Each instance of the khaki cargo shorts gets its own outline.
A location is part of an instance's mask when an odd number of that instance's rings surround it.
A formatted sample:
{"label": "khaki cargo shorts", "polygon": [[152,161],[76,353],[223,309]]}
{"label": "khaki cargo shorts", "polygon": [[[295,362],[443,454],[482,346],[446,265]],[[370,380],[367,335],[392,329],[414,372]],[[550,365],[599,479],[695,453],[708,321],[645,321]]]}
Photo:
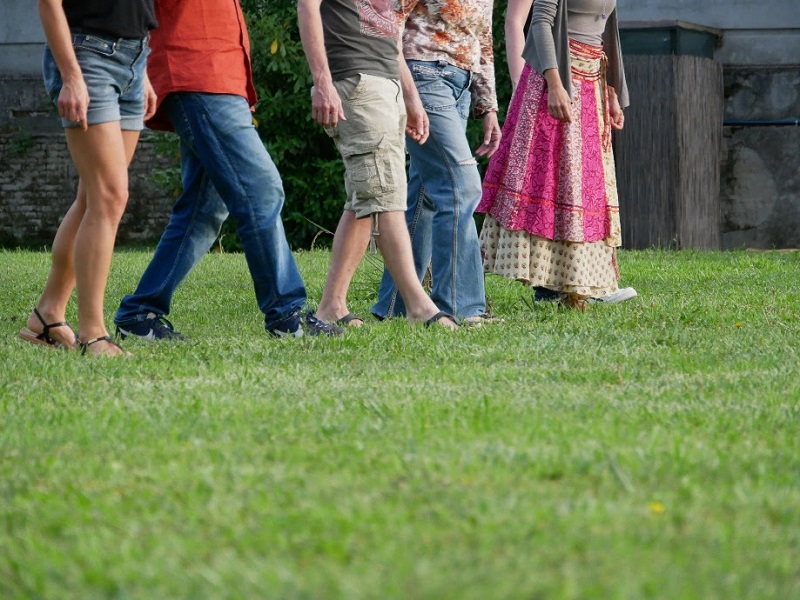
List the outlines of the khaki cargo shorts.
{"label": "khaki cargo shorts", "polygon": [[341,99],[346,120],[340,120],[335,127],[325,129],[334,141],[344,161],[347,199],[344,208],[355,212],[357,218],[363,218],[379,212],[405,211],[407,189],[405,143],[406,112],[399,81],[364,74],[333,82]]}

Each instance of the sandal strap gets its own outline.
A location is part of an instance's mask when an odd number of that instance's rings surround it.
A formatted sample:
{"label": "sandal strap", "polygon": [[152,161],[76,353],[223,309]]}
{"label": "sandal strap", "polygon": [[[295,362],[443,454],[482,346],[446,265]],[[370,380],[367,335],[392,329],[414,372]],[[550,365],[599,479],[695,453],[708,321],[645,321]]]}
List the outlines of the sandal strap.
{"label": "sandal strap", "polygon": [[43,331],[40,335],[48,344],[55,345],[58,343],[50,337],[49,332],[52,329],[57,327],[68,326],[68,323],[65,321],[54,323],[49,324],[45,321],[40,313],[36,307],[34,307],[33,311],[36,316],[40,321],[43,327]]}
{"label": "sandal strap", "polygon": [[124,351],[121,346],[112,339],[109,335],[105,335],[91,339],[85,342],[80,343],[81,349],[81,355],[85,355],[88,347],[96,343],[103,341],[107,342],[111,344]]}

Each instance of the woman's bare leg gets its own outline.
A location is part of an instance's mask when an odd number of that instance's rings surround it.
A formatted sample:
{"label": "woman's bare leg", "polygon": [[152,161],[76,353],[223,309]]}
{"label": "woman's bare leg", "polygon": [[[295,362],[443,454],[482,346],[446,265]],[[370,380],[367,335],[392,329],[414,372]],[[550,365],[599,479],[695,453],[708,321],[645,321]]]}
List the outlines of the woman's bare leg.
{"label": "woman's bare leg", "polygon": [[[108,335],[104,315],[104,297],[118,226],[124,212],[128,197],[128,177],[127,168],[138,141],[139,131],[121,131],[118,121],[90,126],[86,132],[76,129],[67,129],[67,141],[73,160],[80,175],[85,194],[85,210],[75,235],[73,265],[78,294],[78,309],[79,337],[81,342]],[[107,342],[100,342],[87,348],[88,353],[114,355],[122,353],[120,349]]]}

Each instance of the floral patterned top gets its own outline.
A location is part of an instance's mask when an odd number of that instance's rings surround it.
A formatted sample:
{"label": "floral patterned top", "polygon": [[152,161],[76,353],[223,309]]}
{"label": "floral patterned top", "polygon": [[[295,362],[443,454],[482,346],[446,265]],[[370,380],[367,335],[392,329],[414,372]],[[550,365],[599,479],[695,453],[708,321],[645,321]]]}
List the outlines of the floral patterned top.
{"label": "floral patterned top", "polygon": [[398,22],[402,30],[403,50],[404,57],[409,60],[435,61],[442,60],[473,73],[472,93],[474,114],[479,117],[488,112],[498,110],[496,97],[493,52],[492,25],[493,0],[395,0]]}

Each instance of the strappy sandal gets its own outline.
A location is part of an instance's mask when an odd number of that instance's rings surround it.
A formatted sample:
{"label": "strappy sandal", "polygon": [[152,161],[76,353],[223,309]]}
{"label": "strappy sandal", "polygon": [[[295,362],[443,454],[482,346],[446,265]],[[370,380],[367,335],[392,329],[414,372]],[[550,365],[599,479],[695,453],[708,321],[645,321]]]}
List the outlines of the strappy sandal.
{"label": "strappy sandal", "polygon": [[[81,352],[81,356],[86,355],[88,347],[96,343],[101,342],[107,342],[121,350],[123,354],[119,355],[128,357],[131,356],[131,353],[125,350],[109,336],[103,336],[91,339],[85,342],[80,343]],[[111,356],[109,355],[103,355],[106,356]]]}
{"label": "strappy sandal", "polygon": [[453,316],[448,314],[443,311],[438,311],[437,313],[424,322],[424,326],[427,328],[439,322],[443,318],[449,319],[451,321],[457,326],[459,326],[459,321]]}
{"label": "strappy sandal", "polygon": [[42,324],[43,328],[43,332],[38,334],[27,328],[23,328],[18,334],[20,338],[31,343],[54,349],[71,349],[79,345],[78,335],[72,331],[75,338],[75,342],[73,346],[66,346],[50,337],[49,333],[51,329],[59,327],[67,327],[71,329],[66,321],[47,324],[37,308],[34,307],[33,312]]}
{"label": "strappy sandal", "polygon": [[[342,326],[356,327],[360,327],[365,324],[364,320],[359,316],[351,312],[350,312],[345,315],[336,321],[336,324]],[[360,324],[351,323],[354,321],[360,321]]]}

